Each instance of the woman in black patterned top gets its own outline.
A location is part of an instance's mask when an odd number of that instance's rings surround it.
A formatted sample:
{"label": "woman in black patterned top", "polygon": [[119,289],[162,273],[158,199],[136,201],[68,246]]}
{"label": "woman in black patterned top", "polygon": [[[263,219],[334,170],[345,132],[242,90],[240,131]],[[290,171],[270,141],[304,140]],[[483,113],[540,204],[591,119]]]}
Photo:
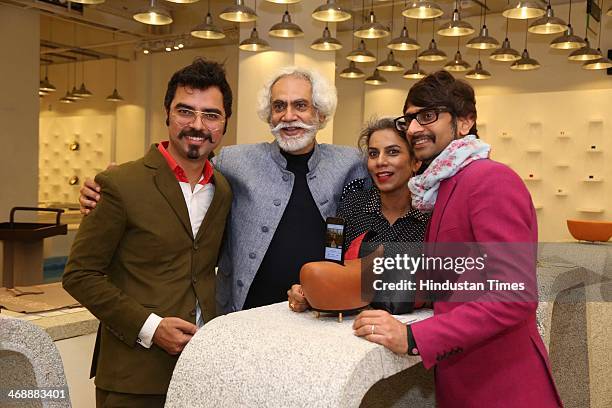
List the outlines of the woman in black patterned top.
{"label": "woman in black patterned top", "polygon": [[[345,260],[364,256],[367,248],[371,248],[379,243],[387,243],[384,254],[388,256],[388,243],[399,243],[390,250],[406,252],[416,247],[420,250],[429,218],[428,214],[422,213],[411,208],[411,196],[407,184],[420,165],[413,155],[412,148],[405,135],[398,132],[392,118],[372,119],[361,132],[358,145],[365,155],[370,178],[354,180],[344,188],[337,216],[345,219],[345,245],[348,249],[345,254]],[[288,292],[289,301],[293,311],[299,312],[308,309],[308,304],[302,294],[300,285],[294,285]],[[388,302],[384,304],[374,304],[375,307],[383,308],[395,313],[404,313],[412,310],[412,303],[408,301],[409,306],[394,305]]]}
{"label": "woman in black patterned top", "polygon": [[411,196],[407,185],[408,181],[421,165],[413,156],[412,147],[406,139],[405,134],[400,134],[396,129],[392,119],[385,118],[372,121],[362,130],[359,140],[359,146],[367,158],[367,165],[371,178],[354,180],[344,188],[337,216],[345,219],[346,227],[345,231],[346,245],[349,249],[348,258],[354,257],[354,251],[362,241],[375,243],[388,242],[422,243],[429,215],[411,208]]}

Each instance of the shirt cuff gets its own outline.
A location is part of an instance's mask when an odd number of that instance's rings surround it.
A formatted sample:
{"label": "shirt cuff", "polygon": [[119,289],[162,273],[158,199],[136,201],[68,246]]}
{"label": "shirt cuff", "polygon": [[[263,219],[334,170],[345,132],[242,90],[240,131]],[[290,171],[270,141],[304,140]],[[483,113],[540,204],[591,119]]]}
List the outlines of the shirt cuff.
{"label": "shirt cuff", "polygon": [[162,319],[161,317],[153,313],[151,313],[143,325],[140,331],[137,339],[137,343],[146,348],[150,348],[152,344],[153,337],[156,330]]}

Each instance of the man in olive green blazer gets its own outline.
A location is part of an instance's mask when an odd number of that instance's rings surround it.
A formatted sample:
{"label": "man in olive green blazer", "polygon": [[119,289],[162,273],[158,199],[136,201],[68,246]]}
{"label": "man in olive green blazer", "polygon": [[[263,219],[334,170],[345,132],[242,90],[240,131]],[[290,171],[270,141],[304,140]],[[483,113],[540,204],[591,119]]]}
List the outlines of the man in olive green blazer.
{"label": "man in olive green blazer", "polygon": [[232,198],[230,186],[224,177],[212,167],[207,157],[221,140],[231,113],[232,95],[221,64],[199,60],[175,73],[168,85],[165,101],[170,141],[153,146],[144,158],[111,169],[98,175],[95,180],[101,187],[102,200],[83,220],[74,242],[63,278],[63,287],[101,321],[91,370],[95,376],[97,407],[148,407],[163,406],[171,375],[180,353],[199,326],[215,317],[215,266]]}

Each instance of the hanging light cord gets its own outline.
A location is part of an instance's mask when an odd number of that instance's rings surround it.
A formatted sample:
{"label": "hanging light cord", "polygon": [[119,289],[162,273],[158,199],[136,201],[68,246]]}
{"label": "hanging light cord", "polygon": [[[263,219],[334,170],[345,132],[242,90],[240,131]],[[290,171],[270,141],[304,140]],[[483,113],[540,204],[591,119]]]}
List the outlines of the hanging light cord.
{"label": "hanging light cord", "polygon": [[525,50],[527,49],[527,45],[528,29],[528,25],[529,19],[524,20],[526,21],[526,25],[525,38]]}
{"label": "hanging light cord", "polygon": [[568,20],[568,24],[571,24],[571,15],[572,5],[572,1],[570,0],[569,3],[569,11]]}
{"label": "hanging light cord", "polygon": [[487,0],[485,0],[484,5],[484,9],[483,7],[484,13],[483,25],[486,25],[487,8]]}
{"label": "hanging light cord", "polygon": [[391,37],[392,37],[394,30],[394,2],[392,2],[391,19]]}

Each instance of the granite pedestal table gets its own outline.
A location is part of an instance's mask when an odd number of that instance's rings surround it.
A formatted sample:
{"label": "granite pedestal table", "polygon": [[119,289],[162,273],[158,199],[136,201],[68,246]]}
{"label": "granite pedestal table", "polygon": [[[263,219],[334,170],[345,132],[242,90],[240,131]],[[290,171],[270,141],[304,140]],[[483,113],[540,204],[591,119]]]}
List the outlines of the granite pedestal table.
{"label": "granite pedestal table", "polygon": [[[359,406],[366,392],[377,382],[419,363],[421,357],[397,355],[383,347],[355,336],[352,329],[354,316],[346,316],[341,324],[336,318],[323,315],[318,319],[311,313],[295,313],[290,311],[286,302],[280,303],[218,317],[199,330],[183,351],[174,371],[167,396],[166,407],[266,406],[271,407],[350,407]],[[419,310],[414,315],[423,318],[432,315],[432,310]]]}

